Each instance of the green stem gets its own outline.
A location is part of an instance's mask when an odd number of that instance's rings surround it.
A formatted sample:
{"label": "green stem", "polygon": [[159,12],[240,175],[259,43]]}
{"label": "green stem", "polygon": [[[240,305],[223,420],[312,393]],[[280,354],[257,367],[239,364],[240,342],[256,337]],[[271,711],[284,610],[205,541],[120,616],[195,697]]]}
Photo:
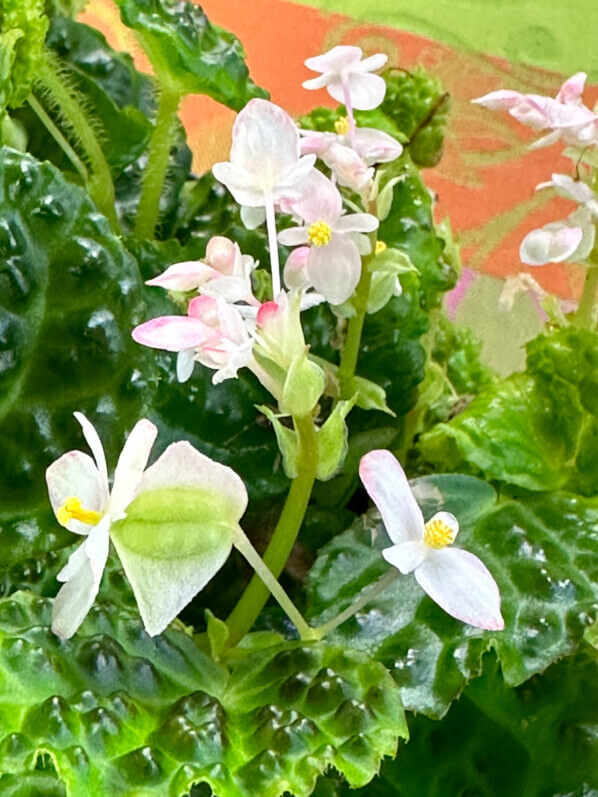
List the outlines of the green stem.
{"label": "green stem", "polygon": [[91,175],[86,186],[99,209],[116,227],[117,223],[115,204],[114,186],[110,169],[96,135],[86,113],[63,79],[53,57],[46,54],[38,73],[38,82],[48,94],[51,100],[57,107],[62,118],[83,150],[91,168]]}
{"label": "green stem", "polygon": [[[593,317],[593,310],[596,291],[598,284],[598,265],[590,265],[587,270],[582,295],[576,312],[573,319],[575,324],[583,328],[591,328]],[[590,255],[590,263],[593,259]]]}
{"label": "green stem", "polygon": [[148,239],[153,238],[159,214],[159,204],[167,171],[172,139],[172,133],[181,96],[179,92],[162,85],[160,92],[159,102],[155,126],[150,143],[148,161],[144,175],[141,195],[135,225],[135,236],[139,239]]}
{"label": "green stem", "polygon": [[351,384],[356,369],[371,283],[372,275],[368,267],[371,255],[363,259],[361,277],[357,287],[353,303],[356,313],[349,321],[344,345],[341,356],[338,372],[338,377],[342,399],[349,399],[353,392]]}
{"label": "green stem", "polygon": [[[356,369],[372,279],[372,273],[369,269],[369,264],[375,256],[377,233],[373,232],[369,237],[371,246],[371,254],[362,259],[362,267],[360,279],[352,303],[356,312],[354,316],[350,318],[347,329],[347,333],[341,355],[338,373],[338,378],[340,389],[340,398],[347,400],[351,398],[354,392],[352,384]],[[365,210],[369,213],[377,217],[377,201],[367,203]]]}
{"label": "green stem", "polygon": [[73,165],[86,185],[89,181],[89,174],[87,169],[75,151],[57,126],[32,93],[27,101],[31,108]]}
{"label": "green stem", "polygon": [[[272,537],[263,557],[263,561],[275,578],[279,577],[288,559],[302,524],[314,483],[318,458],[316,433],[312,417],[293,418],[299,441],[298,475],[292,482],[287,498]],[[249,631],[260,613],[268,598],[269,592],[259,577],[255,574],[227,620],[230,644],[234,645]]]}
{"label": "green stem", "polygon": [[342,612],[331,620],[322,625],[312,629],[312,638],[321,639],[354,615],[362,608],[373,600],[391,584],[392,584],[399,575],[399,571],[394,568],[392,568],[377,581],[362,590],[362,591],[354,602]]}
{"label": "green stem", "polygon": [[314,633],[301,614],[272,573],[265,564],[241,528],[239,527],[236,534],[235,545],[253,568],[262,582],[279,604],[296,627],[302,639],[314,639]]}

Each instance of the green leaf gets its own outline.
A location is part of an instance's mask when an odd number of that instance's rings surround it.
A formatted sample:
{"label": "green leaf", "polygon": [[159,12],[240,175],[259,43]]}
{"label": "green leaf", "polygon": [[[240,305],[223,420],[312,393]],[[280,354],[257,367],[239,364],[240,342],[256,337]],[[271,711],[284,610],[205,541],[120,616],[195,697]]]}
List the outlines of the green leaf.
{"label": "green leaf", "polygon": [[[412,484],[426,519],[442,509],[453,513],[461,524],[456,546],[474,552],[487,566],[499,585],[506,628],[503,632],[484,632],[452,619],[425,595],[411,575],[402,576],[361,613],[341,626],[332,639],[366,651],[386,664],[400,687],[405,708],[434,717],[441,717],[469,680],[480,673],[482,654],[492,647],[497,653],[506,683],[514,686],[547,668],[554,661],[573,652],[582,640],[585,627],[595,618],[598,605],[598,502],[564,494],[533,496],[499,502],[493,488],[475,478],[461,475],[438,475],[415,480]],[[389,568],[379,552],[391,544],[382,525],[371,512],[323,549],[309,576],[309,616],[315,625],[329,619],[348,606],[367,585],[381,577]]]}
{"label": "green leaf", "polygon": [[189,635],[172,629],[153,641],[141,629],[137,618],[113,607],[95,607],[74,639],[64,643],[48,631],[51,603],[20,593],[0,602],[0,770],[7,775],[32,771],[42,750],[49,753],[70,797],[170,794],[174,797],[186,794],[194,783],[207,783],[220,797],[278,796],[289,790],[298,797],[311,794],[317,775],[329,766],[337,768],[353,786],[365,785],[377,771],[382,757],[396,753],[397,737],[407,734],[397,688],[382,666],[360,653],[319,643],[284,642],[273,647],[249,649],[245,658],[231,663],[230,673],[203,654]]}
{"label": "green leaf", "polygon": [[598,401],[598,334],[571,327],[541,336],[527,344],[528,362],[526,374],[519,373],[481,393],[468,408],[449,423],[438,425],[421,439],[421,451],[425,460],[441,470],[459,470],[483,475],[487,478],[513,484],[527,489],[543,491],[563,488],[586,495],[595,495],[598,488]]}
{"label": "green leaf", "polygon": [[73,536],[57,525],[49,507],[44,476],[46,467],[66,450],[82,447],[80,430],[71,413],[81,409],[93,420],[105,445],[109,462],[115,462],[127,432],[143,411],[147,382],[144,375],[146,356],[130,340],[130,329],[141,319],[141,289],[137,266],[83,190],[69,183],[48,163],[42,164],[27,155],[4,149],[0,150],[0,430],[0,569],[73,542]]}
{"label": "green leaf", "polygon": [[123,23],[133,29],[152,63],[159,84],[168,85],[182,96],[191,93],[205,94],[235,110],[240,110],[252,97],[266,97],[267,93],[255,85],[249,78],[241,44],[235,36],[210,23],[201,8],[188,0],[174,3],[169,0],[117,0]]}
{"label": "green leaf", "polygon": [[44,13],[44,0],[2,0],[0,7],[1,30],[0,37],[0,114],[8,107],[14,108],[24,104],[30,92],[42,59],[45,38],[48,26],[48,20]]}
{"label": "green leaf", "polygon": [[385,765],[379,778],[368,788],[358,792],[337,788],[333,797],[421,797],[444,797],[448,795],[493,797],[594,797],[598,788],[598,661],[580,654],[553,665],[547,672],[514,689],[504,686],[495,658],[486,657],[483,676],[474,680],[441,723],[417,716],[411,724],[411,740],[396,760]]}
{"label": "green leaf", "polygon": [[348,448],[348,431],[345,419],[355,403],[355,398],[350,401],[339,401],[321,428],[317,430],[318,463],[316,473],[316,478],[323,481],[332,478],[342,465],[345,459]]}
{"label": "green leaf", "polygon": [[297,434],[293,429],[282,424],[278,416],[268,407],[263,405],[257,407],[266,417],[272,424],[280,452],[282,456],[285,473],[288,478],[292,479],[296,477],[298,472],[298,468],[299,446]]}

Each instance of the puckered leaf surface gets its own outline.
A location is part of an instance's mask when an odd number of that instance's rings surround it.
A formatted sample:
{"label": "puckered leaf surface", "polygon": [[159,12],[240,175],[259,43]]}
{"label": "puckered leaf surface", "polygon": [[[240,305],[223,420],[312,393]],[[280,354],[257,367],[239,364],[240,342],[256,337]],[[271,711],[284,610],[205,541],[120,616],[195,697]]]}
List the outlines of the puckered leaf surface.
{"label": "puckered leaf surface", "polygon": [[329,766],[336,767],[353,786],[366,784],[377,771],[382,757],[396,753],[397,737],[407,735],[397,688],[382,666],[360,653],[323,643],[284,642],[269,648],[253,650],[226,669],[201,652],[190,636],[174,629],[152,640],[145,634],[136,616],[110,606],[94,609],[73,641],[62,642],[48,630],[51,603],[22,592],[0,602],[0,770],[8,776],[32,770],[40,750],[49,753],[69,795],[184,795],[194,783],[208,783],[217,797],[277,797],[287,790],[298,796],[311,794],[317,775]]}
{"label": "puckered leaf surface", "polygon": [[323,778],[318,785],[317,797],[444,797],[450,795],[486,797],[593,797],[598,791],[598,661],[581,653],[549,667],[545,674],[534,677],[522,686],[512,689],[504,684],[495,659],[488,656],[482,677],[474,680],[440,723],[418,716],[410,723],[411,739],[397,759],[386,763],[379,778],[363,790],[351,791],[333,778]]}
{"label": "puckered leaf surface", "polygon": [[135,31],[141,43],[151,60],[159,82],[177,88],[181,95],[189,93],[207,94],[216,100],[236,110],[240,110],[254,96],[264,97],[268,94],[249,79],[242,46],[234,35],[210,23],[200,7],[190,1],[174,2],[167,0],[117,0],[123,23]]}
{"label": "puckered leaf surface", "polygon": [[439,424],[422,438],[420,449],[424,459],[440,470],[456,470],[484,475],[487,479],[510,483],[531,490],[543,491],[565,489],[587,495],[595,495],[598,488],[598,334],[571,327],[540,336],[528,344],[527,370],[483,391],[467,409],[447,424]]}
{"label": "puckered leaf surface", "polygon": [[[441,717],[468,681],[481,672],[481,655],[490,648],[497,652],[506,684],[518,685],[576,649],[598,608],[598,502],[565,493],[498,501],[493,488],[476,478],[460,475],[441,475],[417,479],[412,483],[426,519],[442,509],[454,513],[459,520],[461,529],[455,545],[479,555],[499,584],[506,627],[503,632],[484,632],[452,619],[426,596],[411,575],[401,576],[364,610],[339,628],[332,639],[365,651],[384,662],[399,685],[406,708],[435,717]],[[375,512],[363,517],[323,549],[309,577],[310,616],[316,623],[330,618],[351,603],[363,588],[389,570],[379,551],[391,543]]]}
{"label": "puckered leaf surface", "polygon": [[95,423],[106,448],[109,463],[115,462],[126,433],[142,413],[147,383],[144,351],[139,351],[130,338],[130,329],[142,317],[141,288],[137,265],[83,190],[71,184],[51,165],[3,148],[0,155],[0,449],[0,569],[74,541],[54,520],[47,498],[44,469],[66,450],[86,447],[72,414],[75,409],[85,412]]}

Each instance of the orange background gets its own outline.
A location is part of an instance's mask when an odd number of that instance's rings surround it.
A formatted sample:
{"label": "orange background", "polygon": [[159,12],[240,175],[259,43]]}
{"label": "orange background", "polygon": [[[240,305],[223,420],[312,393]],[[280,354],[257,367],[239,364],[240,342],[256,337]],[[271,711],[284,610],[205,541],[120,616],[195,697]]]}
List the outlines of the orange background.
{"label": "orange background", "polygon": [[[293,114],[305,113],[316,105],[334,104],[325,91],[304,91],[300,83],[311,75],[302,63],[306,58],[341,43],[358,44],[368,53],[383,51],[389,55],[389,65],[409,68],[418,63],[439,76],[451,96],[452,110],[445,154],[439,166],[424,173],[427,184],[438,194],[437,218],[449,217],[462,247],[463,263],[481,272],[502,277],[528,270],[546,289],[564,297],[578,297],[585,269],[573,264],[552,265],[534,269],[523,267],[518,258],[519,243],[528,230],[553,220],[565,218],[574,208],[573,203],[551,197],[550,192],[535,193],[535,184],[549,179],[552,171],[572,172],[571,162],[560,156],[559,146],[533,151],[526,148],[534,135],[504,113],[493,112],[471,105],[471,99],[501,87],[554,95],[565,76],[550,73],[454,49],[421,36],[363,22],[278,0],[204,0],[202,5],[211,21],[235,33],[242,40],[253,79],[271,92],[272,99]],[[192,95],[183,102],[181,114],[194,155],[194,169],[200,173],[217,161],[227,158],[234,113],[205,97]],[[120,24],[118,9],[108,0],[92,0],[81,20],[101,29],[115,48],[133,53],[140,68],[150,72],[149,64],[135,42],[133,33]],[[598,96],[595,86],[586,93],[586,104],[591,106]]]}

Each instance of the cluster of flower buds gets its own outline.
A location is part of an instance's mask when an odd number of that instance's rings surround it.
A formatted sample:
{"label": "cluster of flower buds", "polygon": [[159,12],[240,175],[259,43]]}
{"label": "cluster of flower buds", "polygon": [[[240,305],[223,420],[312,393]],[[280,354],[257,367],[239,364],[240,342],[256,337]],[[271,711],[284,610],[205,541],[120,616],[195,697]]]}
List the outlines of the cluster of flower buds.
{"label": "cluster of flower buds", "polygon": [[598,149],[598,115],[583,104],[582,96],[587,75],[581,71],[564,82],[555,98],[506,90],[495,91],[473,101],[493,110],[507,110],[516,120],[546,134],[531,145],[534,149],[562,142],[566,147],[564,154],[576,163],[576,179],[562,174],[552,174],[552,181],[539,184],[537,189],[554,188],[557,194],[577,203],[578,208],[565,219],[550,223],[529,233],[522,242],[519,255],[523,263],[534,266],[567,261],[584,262],[594,247],[595,235],[595,220],[598,216],[598,196],[589,185],[590,172],[582,173],[584,158]]}

